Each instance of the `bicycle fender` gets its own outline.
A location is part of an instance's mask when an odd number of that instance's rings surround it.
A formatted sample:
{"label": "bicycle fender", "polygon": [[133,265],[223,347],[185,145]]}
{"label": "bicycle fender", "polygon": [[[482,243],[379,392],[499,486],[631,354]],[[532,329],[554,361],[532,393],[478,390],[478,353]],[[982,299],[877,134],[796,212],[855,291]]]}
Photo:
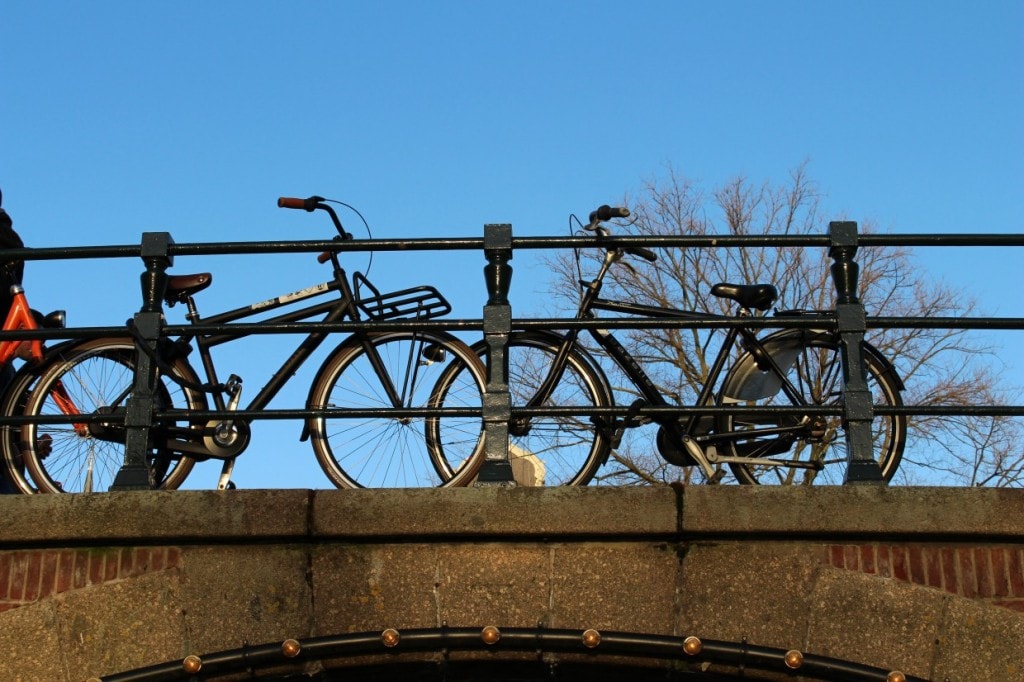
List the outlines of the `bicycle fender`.
{"label": "bicycle fender", "polygon": [[[781,388],[781,379],[775,372],[760,369],[753,355],[749,352],[745,352],[730,369],[723,383],[722,399],[730,402],[753,401],[765,399],[775,395]],[[835,336],[834,331],[815,329],[788,329],[776,332],[766,337],[761,342],[765,350],[783,373],[787,372],[794,364],[806,343],[813,340],[832,340]],[[865,342],[863,346],[863,354],[872,356],[883,370],[894,382],[899,390],[904,390],[904,385],[891,362],[876,348]]]}

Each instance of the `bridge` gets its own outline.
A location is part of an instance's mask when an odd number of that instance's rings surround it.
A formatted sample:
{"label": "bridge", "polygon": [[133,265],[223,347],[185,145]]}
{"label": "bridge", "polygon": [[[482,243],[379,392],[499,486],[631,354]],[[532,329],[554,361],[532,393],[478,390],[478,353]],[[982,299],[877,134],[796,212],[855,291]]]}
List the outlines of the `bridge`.
{"label": "bridge", "polygon": [[861,485],[810,489],[718,486],[601,488],[522,488],[491,486],[446,490],[248,490],[9,496],[0,499],[0,641],[0,679],[30,681],[296,679],[656,679],[717,680],[749,679],[1024,680],[1024,491],[1003,489],[894,488]]}

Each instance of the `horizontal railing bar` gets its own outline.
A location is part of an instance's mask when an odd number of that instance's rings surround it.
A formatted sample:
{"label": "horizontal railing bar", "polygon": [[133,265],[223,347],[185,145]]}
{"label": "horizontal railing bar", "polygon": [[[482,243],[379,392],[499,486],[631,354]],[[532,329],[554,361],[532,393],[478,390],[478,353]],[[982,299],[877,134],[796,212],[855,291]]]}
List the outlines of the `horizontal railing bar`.
{"label": "horizontal railing bar", "polygon": [[902,233],[898,234],[862,234],[858,235],[857,241],[859,246],[919,246],[936,247],[957,246],[980,247],[1015,246],[1024,246],[1024,234],[994,233],[984,233],[980,234],[964,233],[949,234],[943,233],[917,234]]}
{"label": "horizontal railing bar", "polygon": [[[478,250],[484,248],[484,239],[476,237],[404,239],[302,240],[182,243],[168,245],[168,255],[218,255],[288,253],[327,251],[347,252],[386,251]],[[512,237],[512,249],[595,248],[639,246],[655,247],[830,247],[831,241],[828,235],[694,235],[660,236],[619,235],[608,237]],[[905,234],[862,234],[858,236],[858,246],[956,246],[979,247],[1024,246],[1024,234],[991,233],[985,234],[953,233]],[[44,260],[139,257],[141,252],[140,244],[126,245],[52,247],[0,250],[1,259]]]}
{"label": "horizontal railing bar", "polygon": [[[695,313],[690,318],[639,317],[580,320],[561,318],[513,318],[511,323],[513,330],[632,329],[671,328],[689,329],[742,327],[755,329],[784,328],[815,329],[835,325],[835,316],[828,311],[803,317],[797,316],[730,318]],[[428,320],[400,320],[347,322],[239,323],[189,325],[185,324],[166,325],[163,330],[167,335],[175,336],[235,333],[242,335],[323,332],[426,330],[480,330],[483,324],[482,318],[448,318]],[[929,329],[1024,330],[1024,318],[1000,318],[984,317],[972,318],[868,317],[865,322],[868,329],[918,328]],[[72,327],[53,329],[0,331],[0,340],[55,339],[122,337],[128,333],[125,326],[105,326],[101,327]]]}
{"label": "horizontal railing bar", "polygon": [[1012,317],[1005,318],[983,317],[867,317],[866,321],[869,328],[883,329],[900,328],[945,329],[981,329],[992,330],[996,329],[1013,330],[1024,329],[1024,318]]}
{"label": "horizontal railing bar", "polygon": [[[615,417],[646,415],[651,416],[788,416],[818,415],[837,416],[842,415],[842,406],[739,406],[731,405],[699,406],[653,406],[638,408],[627,406],[513,407],[510,412],[513,417],[549,417],[592,416]],[[358,418],[403,418],[482,417],[482,408],[332,408],[327,409],[201,410],[167,410],[154,412],[154,419],[179,422],[221,419],[264,420],[284,420],[323,417],[335,419]],[[1015,417],[1024,416],[1024,406],[878,406],[874,407],[876,416],[902,415],[907,416],[992,416]],[[0,416],[0,425],[85,423],[106,422],[111,420],[111,414]]]}
{"label": "horizontal railing bar", "polygon": [[345,241],[329,240],[276,241],[264,242],[183,243],[171,245],[168,250],[170,255],[219,255],[314,252],[333,251],[340,252],[387,251],[481,250],[484,245],[483,238],[426,238],[404,239],[358,239]]}

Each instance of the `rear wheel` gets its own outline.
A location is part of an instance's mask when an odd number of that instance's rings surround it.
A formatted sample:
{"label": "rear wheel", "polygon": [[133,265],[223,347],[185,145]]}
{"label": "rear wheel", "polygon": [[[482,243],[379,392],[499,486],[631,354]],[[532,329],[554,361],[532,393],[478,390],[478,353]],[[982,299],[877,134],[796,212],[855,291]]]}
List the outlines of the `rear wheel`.
{"label": "rear wheel", "polygon": [[[27,469],[40,492],[101,492],[109,489],[125,461],[125,407],[134,385],[136,347],[131,339],[98,339],[85,342],[56,355],[45,368],[28,401],[25,414],[30,417],[110,414],[110,421],[70,423],[28,423],[21,428],[21,448]],[[175,489],[185,480],[196,460],[157,446],[147,456],[152,488]],[[171,379],[161,376],[157,383],[155,397],[157,411],[173,409],[206,410],[205,394],[181,387]],[[199,383],[190,365],[182,359],[171,363],[174,374],[193,383]],[[177,423],[154,425],[156,434],[163,429],[202,430],[202,424]]]}
{"label": "rear wheel", "polygon": [[[741,417],[729,415],[721,419],[721,432],[750,432],[724,443],[727,455],[762,458],[778,461],[780,465],[760,464],[729,464],[739,483],[787,485],[830,485],[843,483],[848,463],[846,435],[842,417],[835,415]],[[817,333],[802,339],[795,337],[786,341],[788,348],[766,346],[773,353],[791,351],[793,360],[789,365],[786,378],[810,406],[842,406],[843,373],[838,343],[830,333]],[[872,423],[873,452],[884,480],[889,481],[897,470],[906,441],[906,417],[901,415],[877,415]],[[724,387],[722,404],[789,407],[796,404],[781,390],[766,398],[744,399],[762,394],[770,372],[748,371],[729,374]],[[864,355],[867,383],[874,405],[899,406],[903,404],[900,395],[901,385],[892,368],[874,349],[866,346]],[[770,428],[784,429],[782,434],[758,434]]]}

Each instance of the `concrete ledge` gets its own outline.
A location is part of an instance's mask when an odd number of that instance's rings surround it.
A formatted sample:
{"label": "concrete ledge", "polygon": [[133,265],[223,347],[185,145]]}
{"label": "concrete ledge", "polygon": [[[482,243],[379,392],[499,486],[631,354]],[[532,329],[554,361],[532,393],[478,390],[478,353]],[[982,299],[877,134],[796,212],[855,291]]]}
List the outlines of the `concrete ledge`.
{"label": "concrete ledge", "polygon": [[921,539],[932,536],[948,539],[959,537],[976,540],[982,537],[1016,539],[1024,538],[1024,489],[893,487],[861,485],[854,486],[803,488],[774,488],[754,486],[723,487],[695,486],[685,489],[681,526],[683,534],[745,534],[811,537],[816,536],[831,539],[868,534],[876,538],[911,534]]}
{"label": "concrete ledge", "polygon": [[64,495],[0,496],[0,515],[4,520],[0,533],[0,546],[23,544],[66,542],[71,544],[122,541],[163,543],[170,540],[199,539],[306,536],[309,524],[310,492],[303,490],[267,490],[263,491],[154,491]]}
{"label": "concrete ledge", "polygon": [[677,492],[668,486],[636,488],[524,488],[484,487],[445,490],[388,490],[318,491],[315,496],[312,533],[319,537],[387,537],[417,539],[447,537],[477,538],[491,536],[532,538],[577,536],[594,537],[676,536],[679,530],[680,502]]}
{"label": "concrete ledge", "polygon": [[839,539],[867,535],[877,538],[909,536],[1019,541],[1024,535],[1024,489],[891,488],[868,486],[819,488],[716,487],[694,486],[684,490],[667,487],[609,488],[514,488],[488,487],[447,490],[270,490],[127,492],[84,495],[0,496],[0,546],[63,542],[68,544],[226,540],[383,538],[415,540],[450,537],[593,538],[635,537],[685,539],[718,536],[792,537]]}

